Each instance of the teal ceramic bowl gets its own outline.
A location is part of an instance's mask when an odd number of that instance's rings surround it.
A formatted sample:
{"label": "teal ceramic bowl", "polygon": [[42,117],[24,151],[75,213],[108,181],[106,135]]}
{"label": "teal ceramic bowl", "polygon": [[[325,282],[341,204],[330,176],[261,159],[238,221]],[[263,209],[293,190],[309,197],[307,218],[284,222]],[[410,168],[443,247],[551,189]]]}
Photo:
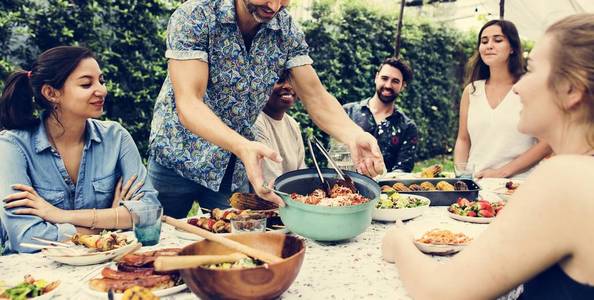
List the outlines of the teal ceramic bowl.
{"label": "teal ceramic bowl", "polygon": [[[364,232],[371,223],[373,210],[379,198],[380,192],[380,187],[373,179],[355,172],[343,171],[351,178],[360,194],[372,200],[361,205],[338,207],[328,207],[304,204],[293,200],[288,196],[281,196],[286,203],[285,207],[279,209],[280,217],[289,231],[317,241],[338,241],[350,239]],[[278,177],[275,181],[275,189],[287,193],[297,193],[305,196],[320,186],[320,181],[314,168],[298,170],[286,173]],[[336,178],[336,172],[332,169],[321,169],[324,178],[332,180]]]}

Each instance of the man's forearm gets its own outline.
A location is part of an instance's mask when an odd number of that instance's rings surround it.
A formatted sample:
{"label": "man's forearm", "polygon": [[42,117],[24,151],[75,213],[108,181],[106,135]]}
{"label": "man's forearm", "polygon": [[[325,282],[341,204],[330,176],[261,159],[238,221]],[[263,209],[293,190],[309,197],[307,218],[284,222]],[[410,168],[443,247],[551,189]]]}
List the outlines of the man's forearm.
{"label": "man's forearm", "polygon": [[340,104],[334,97],[324,90],[325,91],[316,97],[304,103],[307,110],[314,123],[325,132],[334,137],[341,142],[344,142],[353,140],[355,136],[363,132],[364,131],[350,119]]}
{"label": "man's forearm", "polygon": [[332,136],[341,142],[353,141],[356,136],[364,131],[350,119],[336,98],[329,94],[321,83],[315,71],[310,65],[307,65],[291,69],[291,81],[298,96],[301,100],[314,123],[324,131]]}
{"label": "man's forearm", "polygon": [[216,145],[237,155],[242,144],[248,140],[226,125],[202,100],[197,99],[194,101],[184,101],[185,104],[179,105],[183,102],[178,101],[177,111],[181,124],[193,133]]}

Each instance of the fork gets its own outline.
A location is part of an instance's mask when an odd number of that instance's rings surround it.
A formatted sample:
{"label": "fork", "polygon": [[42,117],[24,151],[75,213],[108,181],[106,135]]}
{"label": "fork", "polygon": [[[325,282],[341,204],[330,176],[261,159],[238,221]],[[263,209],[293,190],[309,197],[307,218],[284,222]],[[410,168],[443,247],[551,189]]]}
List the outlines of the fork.
{"label": "fork", "polygon": [[84,254],[88,253],[80,249],[76,249],[71,247],[65,247],[59,246],[45,245],[29,243],[24,242],[19,244],[21,245],[19,246],[23,247],[40,250],[49,249],[53,249],[57,252],[62,255],[78,255]]}
{"label": "fork", "polygon": [[42,237],[32,237],[31,239],[44,243],[50,245],[55,246],[59,246],[67,248],[73,247],[75,245],[63,243],[58,241],[53,241],[41,238]]}

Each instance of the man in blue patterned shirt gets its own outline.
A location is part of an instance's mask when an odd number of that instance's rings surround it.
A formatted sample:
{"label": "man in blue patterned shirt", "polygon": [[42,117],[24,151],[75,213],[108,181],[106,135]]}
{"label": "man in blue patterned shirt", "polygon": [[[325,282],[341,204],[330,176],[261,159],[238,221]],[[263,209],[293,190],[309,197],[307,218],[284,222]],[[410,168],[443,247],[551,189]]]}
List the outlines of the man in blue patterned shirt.
{"label": "man in blue patterned shirt", "polygon": [[388,171],[401,170],[409,173],[414,168],[417,143],[417,125],[401,111],[396,108],[395,101],[400,93],[412,79],[412,71],[405,61],[394,58],[387,58],[380,66],[375,78],[376,92],[373,97],[357,102],[345,104],[344,108],[351,119],[364,130],[372,134],[377,140],[380,148]]}
{"label": "man in blue patterned shirt", "polygon": [[167,214],[176,217],[185,217],[195,199],[204,207],[228,207],[227,198],[231,191],[236,189],[248,178],[258,195],[265,199],[284,205],[281,199],[263,186],[261,162],[264,158],[278,162],[283,159],[270,148],[253,140],[252,126],[266,102],[274,84],[284,70],[290,70],[290,79],[298,96],[303,102],[314,122],[322,129],[348,145],[355,154],[354,159],[360,171],[373,176],[382,172],[385,167],[376,140],[351,121],[334,98],[325,90],[312,67],[304,35],[284,8],[289,4],[289,0],[190,0],[181,5],[171,16],[167,31],[168,74],[155,104],[153,120],[151,125],[149,174]]}

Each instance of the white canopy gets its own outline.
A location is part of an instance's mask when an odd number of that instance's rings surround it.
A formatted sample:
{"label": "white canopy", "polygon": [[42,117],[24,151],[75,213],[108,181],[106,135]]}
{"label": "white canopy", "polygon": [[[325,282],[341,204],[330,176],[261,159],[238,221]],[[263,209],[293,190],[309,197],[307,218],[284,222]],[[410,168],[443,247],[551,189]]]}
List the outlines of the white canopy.
{"label": "white canopy", "polygon": [[[505,18],[515,23],[521,36],[526,39],[537,40],[544,32],[547,27],[554,22],[568,15],[587,12],[594,13],[594,0],[505,0]],[[406,6],[404,16],[424,16],[436,21],[446,23],[462,30],[478,30],[487,20],[499,18],[499,0],[455,0],[454,2],[434,3],[421,6]],[[290,8],[294,17],[299,20],[310,18],[310,9],[314,2],[320,0],[293,0]],[[364,0],[366,5],[377,8],[381,11],[393,11],[397,13],[400,7],[400,0]],[[336,0],[338,4],[353,0]],[[425,4],[430,1],[424,0]]]}
{"label": "white canopy", "polygon": [[[505,13],[504,18],[511,21],[516,25],[521,36],[531,40],[536,40],[542,35],[548,26],[562,18],[573,14],[589,12],[594,14],[594,0],[505,0]],[[499,0],[459,0],[449,5],[454,5],[456,8],[455,16],[450,18],[453,25],[458,28],[462,29],[473,28],[479,29],[485,21],[484,16],[487,19],[499,18]]]}

